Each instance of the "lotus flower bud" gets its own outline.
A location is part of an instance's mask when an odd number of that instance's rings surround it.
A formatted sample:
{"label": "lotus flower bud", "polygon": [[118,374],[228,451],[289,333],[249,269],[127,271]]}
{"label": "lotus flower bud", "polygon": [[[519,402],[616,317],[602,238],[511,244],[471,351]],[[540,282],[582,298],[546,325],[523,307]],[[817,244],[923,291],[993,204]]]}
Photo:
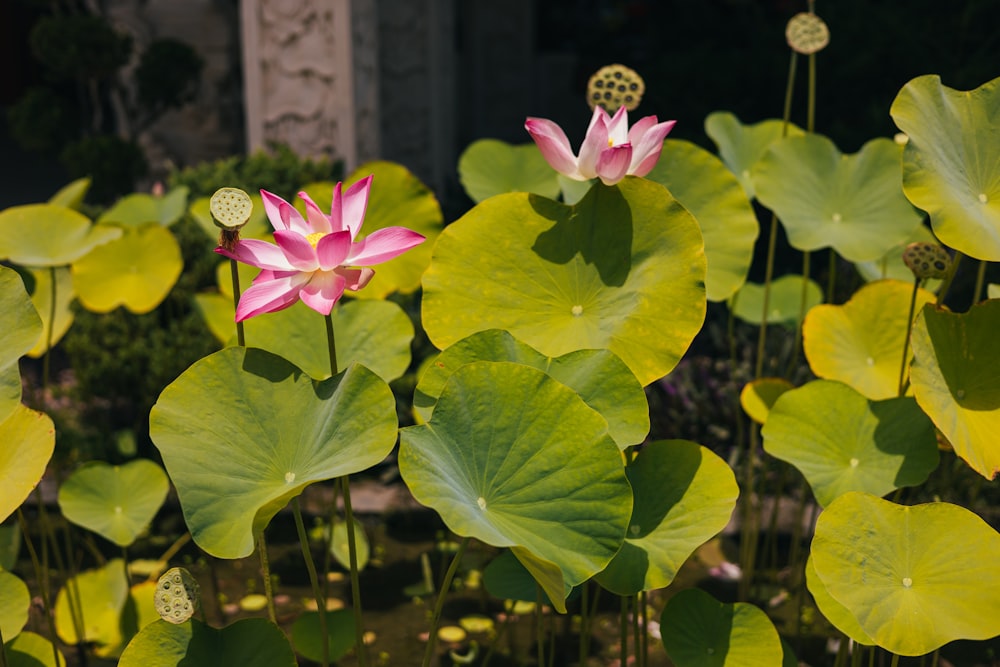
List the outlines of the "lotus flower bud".
{"label": "lotus flower bud", "polygon": [[916,242],[908,244],[903,252],[903,261],[918,279],[942,279],[946,277],[950,269],[952,261],[951,257],[943,247],[934,243],[922,242]]}

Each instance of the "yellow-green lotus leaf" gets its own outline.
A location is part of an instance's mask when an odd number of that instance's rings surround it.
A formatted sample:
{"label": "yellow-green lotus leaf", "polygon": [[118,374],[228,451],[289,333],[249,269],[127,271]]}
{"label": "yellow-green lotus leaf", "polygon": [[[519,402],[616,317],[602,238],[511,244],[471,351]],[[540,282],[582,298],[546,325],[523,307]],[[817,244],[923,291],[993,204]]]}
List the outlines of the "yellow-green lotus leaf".
{"label": "yellow-green lotus leaf", "polygon": [[811,554],[807,560],[805,568],[807,587],[815,602],[817,608],[831,624],[855,642],[872,647],[875,643],[862,628],[852,613],[830,595],[821,579],[817,576]]}
{"label": "yellow-green lotus leaf", "polygon": [[759,229],[757,219],[749,199],[737,179],[717,157],[692,143],[681,140],[666,140],[660,159],[646,177],[667,187],[683,206],[695,216],[703,235],[707,261],[706,294],[709,301],[724,301],[742,286],[749,270]]}
{"label": "yellow-green lotus leaf", "polygon": [[1000,396],[1000,349],[997,345],[997,333],[1000,329],[1000,300],[988,300],[974,306],[965,314],[954,314],[926,305],[917,317],[911,339],[914,356],[910,371],[913,393],[922,408],[955,449],[956,454],[987,479],[993,479],[1000,470]]}
{"label": "yellow-green lotus leaf", "polygon": [[529,192],[553,199],[559,196],[560,188],[557,176],[542,155],[535,143],[516,145],[493,139],[481,139],[470,144],[460,156],[458,164],[459,179],[468,196],[476,203],[495,195],[510,192]]}
{"label": "yellow-green lotus leaf", "polygon": [[5,520],[22,504],[41,479],[54,450],[55,440],[54,422],[46,415],[19,404],[0,425],[0,479],[5,480],[0,486],[0,521]]}
{"label": "yellow-green lotus leaf", "polygon": [[121,198],[110,208],[100,215],[97,222],[103,224],[109,224],[127,227],[138,227],[148,224],[155,224],[163,226],[170,226],[179,220],[185,212],[189,189],[185,186],[179,186],[162,196],[143,193],[133,193]]}
{"label": "yellow-green lotus leaf", "polygon": [[37,338],[41,329],[40,320],[29,298],[20,275],[11,269],[0,265],[0,422],[6,419],[20,404],[22,389],[19,365],[19,360],[31,347]]}
{"label": "yellow-green lotus leaf", "polygon": [[0,259],[7,259],[17,264],[40,267],[61,266],[71,263],[87,254],[94,248],[121,236],[122,232],[120,228],[103,225],[93,225],[88,217],[68,207],[51,204],[30,204],[10,208],[0,211]]}
{"label": "yellow-green lotus leaf", "polygon": [[90,187],[91,183],[91,178],[80,178],[68,184],[55,193],[48,201],[48,203],[79,210]]}
{"label": "yellow-green lotus leaf", "polygon": [[825,506],[847,491],[863,491],[883,495],[899,487],[921,484],[938,465],[939,455],[933,426],[911,397],[902,397],[873,402],[848,386],[835,381],[817,380],[781,395],[771,410],[761,432],[765,451],[795,466],[808,481],[819,504]]}
{"label": "yellow-green lotus leaf", "polygon": [[14,638],[22,631],[28,620],[28,612],[31,605],[31,597],[27,585],[18,577],[10,572],[0,571],[0,634],[6,642]]}
{"label": "yellow-green lotus leaf", "polygon": [[[878,400],[897,396],[899,391],[903,349],[906,340],[913,284],[894,280],[881,280],[864,285],[843,305],[819,305],[809,311],[803,325],[803,348],[811,369],[818,377],[844,382],[868,398]],[[935,302],[935,294],[920,288],[917,293],[914,314],[925,304]],[[907,365],[913,353],[908,352]]]}
{"label": "yellow-green lotus leaf", "polygon": [[960,639],[982,640],[1000,635],[1000,580],[995,573],[1000,550],[1000,535],[973,512],[955,505],[937,502],[912,506],[900,506],[866,493],[854,492],[841,496],[820,513],[810,551],[815,571],[831,597],[852,614],[864,632],[881,648],[903,656],[925,655],[947,643]]}
{"label": "yellow-green lotus leaf", "polygon": [[74,313],[71,307],[76,295],[73,285],[71,270],[68,266],[28,269],[34,278],[35,288],[31,296],[31,300],[42,323],[42,328],[33,347],[27,354],[33,358],[40,358],[46,353],[50,341],[49,336],[50,320],[52,315],[53,277],[55,282],[55,301],[54,322],[51,326],[51,345],[55,346],[70,328],[74,320]]}
{"label": "yellow-green lotus leaf", "polygon": [[1000,77],[970,91],[959,91],[943,85],[938,75],[925,75],[913,79],[902,88],[891,106],[890,113],[897,125],[909,137],[903,153],[903,185],[906,195],[915,205],[929,213],[934,233],[946,245],[974,258],[990,261],[1000,260],[1000,143],[995,133],[1000,120]]}
{"label": "yellow-green lotus leaf", "polygon": [[[373,174],[368,206],[358,240],[379,229],[394,226],[402,226],[424,235],[427,240],[397,257],[374,267],[375,275],[365,288],[350,295],[365,299],[382,299],[394,292],[411,293],[419,287],[421,276],[429,262],[434,242],[443,225],[443,215],[435,195],[414,175],[402,165],[390,162],[378,161],[361,165],[343,181],[343,189]],[[334,182],[308,184],[303,189],[323,211],[330,211]],[[296,200],[295,205],[300,211],[304,210],[301,200]]]}
{"label": "yellow-green lotus leaf", "polygon": [[4,647],[7,653],[9,667],[65,667],[66,663],[64,656],[58,648],[54,649],[51,642],[42,636],[30,631],[23,631],[15,638],[7,642]]}
{"label": "yellow-green lotus leaf", "polygon": [[800,136],[804,133],[799,127],[791,123],[785,123],[779,119],[769,119],[750,125],[745,125],[731,112],[713,112],[707,116],[704,124],[706,133],[716,143],[721,158],[726,166],[738,179],[750,199],[756,197],[752,177],[752,168],[766,152],[770,145],[785,136]]}
{"label": "yellow-green lotus leaf", "polygon": [[500,194],[480,203],[441,233],[423,280],[422,323],[432,342],[441,350],[477,331],[502,328],[548,357],[556,357],[580,349],[609,349],[621,358],[644,386],[663,376],[675,366],[702,325],[705,312],[705,257],[701,233],[696,221],[663,186],[646,179],[628,177],[615,186],[596,185],[573,207],[527,193]]}
{"label": "yellow-green lotus leaf", "polygon": [[748,382],[740,392],[740,403],[745,413],[754,421],[760,424],[764,424],[771,409],[779,397],[786,392],[794,388],[792,383],[782,378],[768,377]]}
{"label": "yellow-green lotus leaf", "polygon": [[[823,290],[812,280],[805,280],[799,275],[786,275],[772,281],[768,298],[768,306],[767,319],[768,323],[794,327],[804,313],[823,301]],[[730,300],[733,315],[746,322],[759,325],[763,320],[765,285],[747,282]]]}
{"label": "yellow-green lotus leaf", "polygon": [[147,225],[139,228],[128,228],[119,239],[98,247],[72,265],[73,279],[79,301],[89,310],[101,313],[110,312],[121,305],[136,314],[149,313],[160,304],[174,286],[183,268],[183,263],[179,245],[171,232],[163,226]]}
{"label": "yellow-green lotus leaf", "polygon": [[900,170],[900,147],[889,139],[875,139],[866,143],[857,154],[843,155],[829,139],[820,135],[808,135],[786,138],[772,145],[754,168],[753,177],[759,201],[777,214],[783,225],[792,246],[804,252],[832,246],[842,257],[854,262],[876,260],[890,249],[906,240],[921,223],[922,214],[913,207],[903,194]]}

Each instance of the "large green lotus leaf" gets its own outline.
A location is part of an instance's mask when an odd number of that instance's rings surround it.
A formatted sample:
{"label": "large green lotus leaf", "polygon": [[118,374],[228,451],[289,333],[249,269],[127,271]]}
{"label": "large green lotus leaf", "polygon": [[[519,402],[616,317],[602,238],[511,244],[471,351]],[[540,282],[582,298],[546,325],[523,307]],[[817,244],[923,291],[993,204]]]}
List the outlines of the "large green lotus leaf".
{"label": "large green lotus leaf", "polygon": [[51,307],[53,295],[52,288],[53,276],[55,280],[55,299],[56,303],[54,323],[52,327],[51,342],[52,347],[58,343],[69,329],[75,319],[71,305],[76,296],[70,267],[66,266],[34,268],[28,269],[34,279],[35,287],[30,298],[42,322],[42,329],[28,355],[33,358],[43,357],[49,343],[49,330],[52,311]]}
{"label": "large green lotus leaf", "polygon": [[[903,263],[902,258],[906,245],[913,242],[934,243],[939,243],[928,227],[923,224],[914,228],[913,233],[902,243],[892,248],[879,259],[868,262],[855,262],[855,267],[865,281],[874,281],[888,278],[912,283],[914,278],[913,272]],[[930,291],[936,291],[941,284],[941,280],[933,279],[927,279],[921,284]]]}
{"label": "large green lotus leaf", "polygon": [[[482,576],[483,585],[488,593],[494,597],[504,600],[510,600],[536,603],[540,596],[542,602],[546,604],[553,604],[544,589],[539,590],[540,586],[537,579],[519,559],[513,550],[504,550],[483,569]],[[559,574],[559,587],[563,584],[561,574]]]}
{"label": "large green lotus leaf", "polygon": [[8,572],[0,571],[0,635],[7,641],[11,640],[21,632],[28,620],[28,610],[31,603],[31,597],[26,584],[14,574]]}
{"label": "large green lotus leaf", "polygon": [[[252,203],[252,210],[250,218],[240,232],[240,237],[273,241],[272,232],[274,231],[266,215],[263,205],[261,196],[257,193],[248,193]],[[192,217],[209,238],[216,242],[219,238],[220,228],[215,225],[210,209],[211,197],[200,197],[192,202],[188,210]]]}
{"label": "large green lotus leaf", "polygon": [[938,75],[924,75],[911,80],[900,90],[889,111],[899,128],[909,136],[903,154],[903,187],[907,197],[917,206],[929,213],[934,232],[943,243],[977,259],[992,261],[1000,260],[1000,146],[994,129],[1000,124],[1000,77],[970,91],[959,91],[943,86]]}
{"label": "large green lotus leaf", "polygon": [[[122,559],[113,559],[98,569],[85,571],[79,574],[58,592],[55,608],[56,633],[67,644],[78,643],[76,631],[73,621],[72,610],[78,608],[83,620],[83,641],[95,644],[94,653],[101,657],[114,657],[120,655],[126,644],[141,629],[158,618],[153,602],[157,582],[143,582],[128,588]],[[71,606],[67,590],[72,590],[74,598]]]}
{"label": "large green lotus leaf", "polygon": [[[401,307],[390,301],[342,300],[332,313],[338,366],[345,367],[353,361],[362,364],[389,382],[401,377],[407,370],[411,361],[411,343],[414,336],[413,323]],[[324,318],[300,302],[287,309],[260,315],[244,322],[246,340],[249,345],[271,351],[284,357],[316,379],[330,378],[328,342]],[[236,345],[235,313],[229,264],[224,263],[220,265],[220,293],[203,293],[195,296],[196,306],[212,332],[224,345]],[[249,286],[250,281],[241,269],[241,285]]]}
{"label": "large green lotus leaf", "polygon": [[250,618],[237,621],[222,629],[215,629],[195,619],[177,625],[159,620],[145,627],[129,644],[118,663],[120,667],[218,667],[224,665],[238,665],[242,667],[293,667],[297,664],[293,650],[283,631],[268,619]]}
{"label": "large green lotus leaf", "polygon": [[143,227],[127,229],[121,238],[98,247],[72,264],[73,279],[79,301],[89,310],[101,313],[110,312],[121,305],[136,314],[149,313],[162,302],[179,278],[183,265],[179,244],[168,229],[155,225],[148,225]]}
{"label": "large green lotus leaf", "polygon": [[762,610],[749,603],[728,604],[720,602],[706,592],[694,588],[681,591],[669,599],[660,619],[662,640],[667,653],[675,664],[685,667],[772,667],[783,664],[783,647],[774,625]]}
{"label": "large green lotus leaf", "polygon": [[806,580],[808,589],[812,595],[818,609],[828,621],[844,634],[857,643],[869,646],[874,646],[875,642],[862,628],[852,613],[829,594],[825,585],[816,573],[811,554],[807,560],[805,569]]}
{"label": "large green lotus leaf", "polygon": [[667,187],[683,206],[694,215],[702,231],[707,261],[706,290],[707,298],[712,301],[725,301],[745,282],[752,259],[755,243],[759,233],[758,221],[748,197],[736,178],[717,157],[692,143],[681,140],[666,140],[660,159],[646,177]]}
{"label": "large green lotus leaf", "polygon": [[8,208],[0,212],[0,259],[7,259],[18,264],[37,267],[60,266],[69,264],[89,253],[93,248],[120,237],[123,231],[119,228],[105,225],[93,225],[88,217],[70,208],[52,204],[31,204]]}
{"label": "large green lotus leaf", "polygon": [[759,424],[764,424],[774,404],[781,395],[795,387],[784,378],[764,377],[747,383],[740,392],[740,403],[744,411],[751,419]]}
{"label": "large green lotus leaf", "polygon": [[830,246],[846,259],[853,262],[874,260],[906,240],[921,223],[922,214],[912,206],[903,194],[900,170],[900,147],[889,139],[877,139],[867,142],[857,154],[844,156],[827,137],[811,134],[806,136],[786,138],[772,145],[754,169],[753,176],[758,199],[781,218],[791,246],[806,252]]}
{"label": "large green lotus leaf", "polygon": [[64,656],[58,649],[53,650],[52,643],[44,637],[29,631],[23,631],[17,637],[5,644],[5,649],[7,653],[8,667],[65,667],[66,663]]}
{"label": "large green lotus leaf", "polygon": [[781,119],[769,119],[750,125],[744,125],[732,112],[713,112],[706,117],[704,125],[706,133],[717,145],[721,159],[727,167],[738,179],[750,199],[756,197],[752,177],[753,166],[763,157],[770,145],[786,136],[800,136],[804,133],[799,127],[791,123],[785,124]]}
{"label": "large green lotus leaf", "polygon": [[1000,635],[1000,583],[995,572],[1000,552],[1000,535],[975,514],[959,506],[938,502],[912,506],[901,506],[865,493],[856,492],[843,495],[819,514],[811,549],[814,568],[831,596],[854,615],[862,629],[882,648],[903,656],[923,655],[957,639],[985,639]]}
{"label": "large green lotus leaf", "polygon": [[649,425],[648,405],[643,389],[624,363],[613,353],[607,350],[581,350],[553,359],[542,354],[516,339],[508,332],[494,329],[474,334],[452,345],[436,357],[422,373],[414,395],[413,406],[422,421],[430,420],[436,401],[451,374],[458,368],[473,361],[511,361],[531,366],[543,371],[577,392],[587,405],[598,412],[607,420],[609,433],[621,449],[640,443],[648,435]]}
{"label": "large green lotus leaf", "polygon": [[722,530],[729,522],[739,491],[734,475],[727,463],[709,450],[693,442],[681,440],[648,443],[625,470],[634,493],[633,511],[624,544],[607,568],[597,576],[597,582],[617,595],[631,595],[664,587],[670,584],[685,561],[699,546]]}
{"label": "large green lotus leaf", "polygon": [[817,380],[783,394],[774,405],[762,430],[764,448],[768,453],[793,465],[804,475],[821,506],[827,506],[837,497],[849,491],[862,491],[882,496],[898,488],[922,483],[937,466],[939,457],[933,425],[911,397],[872,401],[845,384],[826,380]]}
{"label": "large green lotus leaf", "polygon": [[54,194],[48,201],[49,204],[68,207],[76,210],[80,209],[84,199],[91,185],[91,178],[80,178],[69,183]]}
{"label": "large green lotus leaf", "polygon": [[230,347],[197,361],[164,390],[150,413],[150,435],[177,490],[185,519],[197,545],[219,558],[238,558],[251,554],[256,537],[276,513],[309,484],[364,470],[382,460],[394,446],[397,426],[394,398],[386,383],[368,369],[355,364],[333,378],[318,382],[284,359],[261,349]]}
{"label": "large green lotus leaf", "polygon": [[29,351],[37,340],[41,330],[41,322],[27,293],[20,275],[11,269],[0,265],[0,422],[6,419],[20,404],[22,389],[19,366],[19,358]]}
{"label": "large green lotus leaf", "polygon": [[122,547],[128,547],[146,529],[165,500],[170,486],[166,475],[158,465],[149,460],[137,459],[119,466],[96,461],[85,464],[71,473],[59,488],[58,501],[62,513],[67,520],[94,532]]}
{"label": "large green lotus leaf", "polygon": [[615,186],[595,185],[575,207],[525,193],[502,194],[480,203],[445,230],[435,246],[433,260],[424,277],[422,322],[432,342],[441,350],[470,334],[492,328],[504,329],[545,355],[555,357],[580,349],[609,349],[620,357],[644,386],[666,374],[676,365],[703,323],[706,305],[704,289],[705,261],[702,238],[696,221],[662,185],[631,176]]}
{"label": "large green lotus leaf", "polygon": [[165,226],[170,226],[179,220],[185,212],[189,190],[186,186],[179,186],[162,196],[156,196],[145,193],[133,193],[121,198],[110,208],[100,215],[97,222],[129,227],[139,227],[150,223]]}
{"label": "large green lotus leaf", "polygon": [[[354,294],[360,298],[381,299],[395,291],[410,293],[420,287],[420,279],[430,260],[432,246],[443,225],[443,215],[435,195],[415,176],[402,165],[389,162],[371,162],[360,166],[344,182],[343,188],[374,174],[367,210],[361,232],[362,237],[380,229],[393,226],[402,226],[424,235],[428,240],[388,262],[374,266],[375,276],[365,288]],[[303,188],[324,212],[330,210],[334,183],[314,183]],[[302,211],[302,201],[296,201],[296,206]]]}
{"label": "large green lotus leaf", "polygon": [[481,139],[470,144],[460,156],[458,164],[459,179],[469,197],[476,203],[495,195],[511,192],[530,192],[552,199],[556,199],[561,191],[557,176],[534,143],[515,145],[493,139]]}
{"label": "large green lotus leaf", "polygon": [[[909,329],[910,303],[914,288],[913,284],[894,280],[881,280],[864,285],[844,305],[818,305],[809,311],[803,325],[803,348],[811,369],[818,377],[846,383],[869,399],[879,400],[898,396],[903,349]],[[916,309],[935,301],[935,294],[921,288],[916,294]],[[907,363],[912,355],[908,352]]]}
{"label": "large green lotus leaf", "polygon": [[[806,280],[805,293],[805,311],[803,311],[803,277],[799,275],[786,275],[772,281],[768,301],[767,322],[794,327],[802,314],[823,301],[823,291],[813,280]],[[733,315],[746,322],[759,325],[762,321],[765,285],[747,282],[730,300]]]}
{"label": "large green lotus leaf", "polygon": [[987,479],[993,479],[1000,469],[1000,441],[996,438],[1000,430],[1000,355],[996,335],[1000,328],[1000,300],[989,300],[973,306],[966,314],[954,314],[937,310],[930,305],[925,306],[916,319],[911,338],[914,356],[910,370],[913,392],[918,402],[955,449],[956,454]]}
{"label": "large green lotus leaf", "polygon": [[52,420],[43,413],[34,411],[19,404],[8,417],[0,423],[0,469],[0,479],[5,480],[0,486],[0,521],[5,520],[22,504],[41,479],[54,450],[55,432]]}
{"label": "large green lotus leaf", "polygon": [[[399,471],[418,502],[436,510],[454,533],[498,546],[521,547],[535,557],[559,566],[564,584],[561,588],[539,581],[561,612],[567,590],[603,569],[621,546],[632,508],[632,496],[621,461],[621,453],[607,432],[607,422],[572,390],[539,370],[513,362],[469,362],[451,375],[427,424],[401,429]],[[532,571],[532,560],[519,557],[522,563]]]}
{"label": "large green lotus leaf", "polygon": [[[388,301],[370,301],[354,300],[341,302],[332,312],[338,365],[342,368],[354,362],[364,365],[388,382],[404,375],[411,361],[411,343],[415,334],[412,321],[398,304]],[[287,309],[254,317],[244,322],[246,340],[249,345],[267,350],[284,357],[316,379],[330,378],[330,366],[326,328],[324,317],[301,302]]]}

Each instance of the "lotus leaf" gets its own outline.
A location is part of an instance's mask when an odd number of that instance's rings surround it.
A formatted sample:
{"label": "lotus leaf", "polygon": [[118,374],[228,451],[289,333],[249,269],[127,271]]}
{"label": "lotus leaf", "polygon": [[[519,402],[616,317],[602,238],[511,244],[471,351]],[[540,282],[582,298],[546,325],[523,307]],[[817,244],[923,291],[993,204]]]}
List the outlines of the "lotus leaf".
{"label": "lotus leaf", "polygon": [[6,643],[4,647],[7,653],[8,667],[65,667],[66,662],[64,657],[59,649],[54,650],[51,642],[43,636],[25,630],[12,640]]}
{"label": "lotus leaf", "polygon": [[[55,298],[54,322],[51,334],[51,345],[58,343],[69,329],[75,319],[71,305],[76,296],[73,285],[71,272],[68,266],[28,269],[34,279],[35,287],[31,296],[31,300],[42,322],[42,330],[28,355],[33,358],[42,357],[46,352],[50,343],[49,336],[50,320],[53,314],[52,307],[52,299]],[[56,287],[53,291],[53,281]]]}
{"label": "lotus leaf", "polygon": [[6,642],[14,638],[21,632],[28,620],[28,611],[31,604],[31,597],[26,584],[15,575],[9,572],[0,571],[0,634]]}
{"label": "lotus leaf", "polygon": [[746,384],[740,392],[740,403],[745,413],[754,421],[760,424],[764,424],[773,405],[782,394],[794,388],[793,384],[782,378],[767,377],[752,381]]}
{"label": "lotus leaf", "polygon": [[471,199],[477,203],[494,195],[511,192],[530,192],[552,199],[558,197],[560,189],[556,174],[545,160],[537,146],[533,143],[514,145],[494,139],[481,139],[469,145],[459,158],[458,169],[460,182]]}
{"label": "lotus leaf", "polygon": [[53,453],[55,444],[54,426],[50,418],[43,413],[32,410],[19,404],[6,419],[0,423],[0,443],[5,443],[0,449],[0,479],[6,480],[0,487],[0,521],[5,520],[22,504],[41,479]]}
{"label": "lotus leaf", "polygon": [[173,667],[180,665],[195,667],[218,667],[222,665],[238,665],[242,667],[293,667],[297,664],[291,645],[280,628],[266,619],[251,618],[238,621],[222,629],[215,629],[195,619],[175,626],[160,619],[146,627],[136,636],[123,653],[119,662],[120,667]]}
{"label": "lotus leaf", "polygon": [[752,169],[766,152],[769,146],[784,136],[802,136],[803,130],[791,123],[786,124],[781,119],[769,119],[750,125],[743,125],[737,117],[729,112],[713,112],[707,116],[704,124],[706,133],[717,145],[721,159],[727,167],[738,179],[745,191],[748,198],[755,198],[755,191],[752,178]]}
{"label": "lotus leaf", "polygon": [[0,265],[0,423],[10,416],[20,404],[22,389],[19,365],[19,358],[29,351],[38,338],[41,328],[41,322],[33,306],[20,276],[16,271]]}
{"label": "lotus leaf", "polygon": [[75,180],[63,187],[52,196],[48,201],[49,204],[67,207],[72,209],[79,210],[90,187],[91,183],[91,178],[81,178]]}
{"label": "lotus leaf", "polygon": [[128,227],[139,227],[150,223],[163,226],[169,226],[175,223],[184,215],[189,191],[187,187],[181,185],[162,196],[156,196],[144,193],[133,193],[122,198],[100,216],[96,222]]}
{"label": "lotus leaf", "polygon": [[[822,289],[813,280],[806,280],[804,287],[802,275],[786,275],[772,281],[768,301],[767,322],[794,327],[804,313],[823,301]],[[733,315],[746,322],[753,324],[762,323],[765,286],[753,283],[746,283],[730,300]]]}
{"label": "lotus leaf", "polygon": [[21,265],[37,267],[62,266],[73,262],[90,252],[93,248],[120,237],[123,231],[119,228],[105,225],[93,225],[86,216],[70,208],[52,204],[30,204],[10,208],[0,211],[0,259],[7,259]]}

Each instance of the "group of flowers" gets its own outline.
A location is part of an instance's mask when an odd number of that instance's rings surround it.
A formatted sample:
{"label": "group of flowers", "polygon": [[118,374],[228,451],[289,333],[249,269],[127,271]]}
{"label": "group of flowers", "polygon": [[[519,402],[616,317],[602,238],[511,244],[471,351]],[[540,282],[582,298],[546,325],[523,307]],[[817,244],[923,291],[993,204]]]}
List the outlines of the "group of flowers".
{"label": "group of flowers", "polygon": [[[341,182],[334,187],[330,215],[325,214],[305,192],[298,193],[306,208],[305,217],[285,200],[261,189],[265,211],[274,231],[275,244],[253,239],[239,240],[232,249],[216,247],[216,253],[261,269],[253,284],[241,295],[236,312],[236,322],[261,314],[285,309],[300,300],[319,313],[329,315],[346,290],[356,291],[368,284],[374,274],[370,266],[390,260],[423,242],[426,237],[403,227],[382,228],[357,241],[366,211],[373,177],[369,176],[344,190]],[[552,168],[570,179],[582,181],[598,178],[606,185],[615,185],[627,175],[646,176],[659,159],[665,137],[676,121],[658,122],[656,116],[643,117],[629,129],[626,107],[620,107],[613,117],[597,105],[578,155],[574,154],[565,132],[552,120],[528,117],[525,127]]]}

